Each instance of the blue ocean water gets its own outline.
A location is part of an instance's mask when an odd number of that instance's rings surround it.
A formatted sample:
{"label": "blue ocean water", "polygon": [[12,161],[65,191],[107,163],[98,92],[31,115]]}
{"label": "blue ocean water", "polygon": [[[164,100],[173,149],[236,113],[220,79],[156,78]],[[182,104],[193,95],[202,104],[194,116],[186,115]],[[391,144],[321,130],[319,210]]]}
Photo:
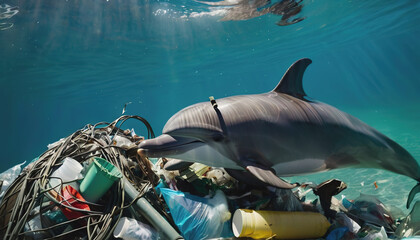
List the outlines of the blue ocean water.
{"label": "blue ocean water", "polygon": [[[359,118],[388,136],[407,149],[420,162],[420,95],[418,91],[420,87],[420,1],[360,0],[302,0],[303,10],[298,16],[306,18],[301,22],[288,26],[279,26],[275,24],[282,16],[267,14],[253,19],[238,21],[220,21],[227,8],[211,6],[190,0],[129,0],[66,1],[46,0],[23,1],[9,0],[0,2],[0,98],[2,105],[0,123],[2,127],[0,172],[20,162],[29,161],[45,151],[48,144],[68,135],[87,124],[113,120],[121,115],[123,107],[127,102],[126,114],[140,115],[147,119],[158,135],[169,117],[184,107],[197,102],[208,101],[209,95],[218,98],[240,94],[262,93],[274,88],[289,65],[301,57],[310,57],[313,61],[304,75],[304,88],[309,97],[332,105]],[[361,192],[379,195],[384,202],[403,208],[408,192],[416,183],[409,178],[374,169],[346,169],[312,175],[296,177],[292,180],[320,182],[330,178],[339,178],[347,182],[350,188],[342,193],[354,199]],[[136,122],[129,122],[126,127],[134,127],[139,134],[146,134],[146,129]],[[375,180],[379,186],[377,190],[372,186]]]}

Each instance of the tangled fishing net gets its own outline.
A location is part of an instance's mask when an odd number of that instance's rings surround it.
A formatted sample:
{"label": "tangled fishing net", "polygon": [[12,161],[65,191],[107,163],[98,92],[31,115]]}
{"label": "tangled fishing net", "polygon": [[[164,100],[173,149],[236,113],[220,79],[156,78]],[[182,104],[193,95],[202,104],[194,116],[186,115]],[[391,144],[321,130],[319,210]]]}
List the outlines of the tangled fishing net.
{"label": "tangled fishing net", "polygon": [[[112,234],[119,220],[124,215],[132,215],[134,211],[129,211],[134,202],[141,197],[145,197],[150,202],[157,205],[156,209],[164,216],[163,207],[158,207],[161,203],[154,195],[153,185],[160,179],[152,172],[149,161],[137,155],[137,146],[143,139],[129,130],[120,129],[121,125],[128,119],[135,119],[144,123],[148,131],[148,138],[155,136],[149,123],[144,119],[138,116],[123,116],[110,123],[103,122],[93,125],[88,125],[67,137],[51,145],[48,150],[41,155],[38,160],[27,166],[6,192],[0,206],[0,236],[4,239],[16,239],[33,238],[38,239],[97,239],[107,239],[112,238]],[[63,164],[63,160],[68,157],[72,158],[86,167],[95,157],[104,159],[119,169],[123,176],[124,181],[118,181],[99,201],[95,203],[80,201],[80,204],[89,205],[89,210],[72,207],[65,199],[62,192],[51,186],[52,173]],[[139,194],[135,199],[128,200],[124,187],[125,180],[135,187]],[[77,218],[69,219],[50,216],[66,208],[76,214]],[[32,219],[39,219],[41,225],[36,228],[30,227]],[[67,183],[60,180],[60,190]]]}

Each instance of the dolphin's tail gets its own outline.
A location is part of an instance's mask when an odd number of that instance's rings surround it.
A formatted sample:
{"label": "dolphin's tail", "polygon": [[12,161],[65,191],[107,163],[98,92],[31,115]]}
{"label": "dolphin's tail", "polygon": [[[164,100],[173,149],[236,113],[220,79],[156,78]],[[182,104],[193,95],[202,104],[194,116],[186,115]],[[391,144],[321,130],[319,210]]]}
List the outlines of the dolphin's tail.
{"label": "dolphin's tail", "polygon": [[418,184],[410,191],[407,201],[407,204],[406,205],[407,209],[410,207],[411,203],[413,200],[416,194],[420,192],[420,182],[416,183]]}

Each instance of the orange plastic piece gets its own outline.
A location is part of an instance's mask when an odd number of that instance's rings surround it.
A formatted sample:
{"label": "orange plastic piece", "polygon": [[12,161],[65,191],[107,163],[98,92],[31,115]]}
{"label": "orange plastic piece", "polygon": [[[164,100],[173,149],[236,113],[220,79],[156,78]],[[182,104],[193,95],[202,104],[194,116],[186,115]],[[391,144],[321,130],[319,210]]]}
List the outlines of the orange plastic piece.
{"label": "orange plastic piece", "polygon": [[[67,185],[62,189],[61,196],[58,196],[58,200],[64,205],[71,206],[71,207],[90,211],[90,208],[88,204],[84,203],[86,201],[83,197],[79,192],[69,185]],[[82,216],[87,215],[84,212],[72,210],[68,208],[62,207],[61,206],[61,210],[66,217],[69,220],[78,218]]]}

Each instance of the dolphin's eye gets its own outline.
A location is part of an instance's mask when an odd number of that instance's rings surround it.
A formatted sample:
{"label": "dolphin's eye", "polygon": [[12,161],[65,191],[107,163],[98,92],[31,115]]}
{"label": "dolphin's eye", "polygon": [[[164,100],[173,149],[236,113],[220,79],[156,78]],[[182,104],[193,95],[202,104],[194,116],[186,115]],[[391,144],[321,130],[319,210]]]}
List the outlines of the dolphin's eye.
{"label": "dolphin's eye", "polygon": [[224,138],[224,136],[222,134],[218,133],[217,133],[212,136],[214,141],[217,142],[219,142],[223,140]]}

